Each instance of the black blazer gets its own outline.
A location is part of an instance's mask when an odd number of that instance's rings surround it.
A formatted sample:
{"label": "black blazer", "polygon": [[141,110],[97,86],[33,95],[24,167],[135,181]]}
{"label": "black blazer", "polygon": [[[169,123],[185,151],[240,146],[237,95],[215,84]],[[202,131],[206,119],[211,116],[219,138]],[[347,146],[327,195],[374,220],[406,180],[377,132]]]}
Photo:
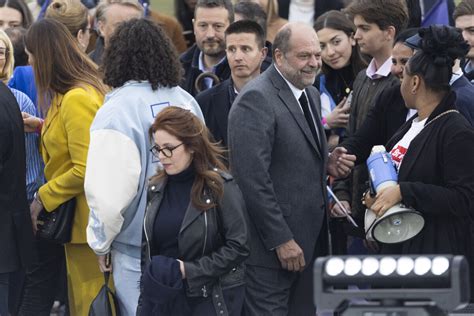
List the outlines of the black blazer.
{"label": "black blazer", "polygon": [[26,194],[26,170],[25,147],[23,124],[22,118],[17,101],[9,89],[2,83],[0,83],[0,205],[0,273],[5,273],[14,271],[25,266],[31,261],[33,237],[32,227],[29,209]]}
{"label": "black blazer", "polygon": [[196,100],[200,106],[204,116],[206,125],[214,137],[215,141],[220,142],[223,146],[227,147],[227,137],[228,115],[232,104],[236,96],[231,79],[229,78],[218,85],[202,92],[196,96]]}
{"label": "black blazer", "polygon": [[400,91],[400,84],[397,84],[382,91],[375,101],[374,107],[370,109],[363,123],[353,136],[346,139],[341,145],[357,156],[357,164],[364,163],[370,154],[371,150],[374,145],[385,145],[388,141],[395,133],[406,121],[408,110],[402,97]]}
{"label": "black blazer", "polygon": [[[466,256],[470,262],[470,268],[474,269],[474,131],[465,118],[457,113],[450,113],[433,120],[440,114],[446,111],[456,109],[454,105],[455,95],[451,92],[437,107],[428,119],[424,129],[413,139],[402,161],[399,172],[399,182],[404,205],[413,207],[424,215],[425,225],[422,231],[412,239],[398,245],[382,245],[382,252],[387,253],[416,254],[453,254]],[[388,152],[404,136],[411,126],[412,119],[405,123],[387,144]]]}

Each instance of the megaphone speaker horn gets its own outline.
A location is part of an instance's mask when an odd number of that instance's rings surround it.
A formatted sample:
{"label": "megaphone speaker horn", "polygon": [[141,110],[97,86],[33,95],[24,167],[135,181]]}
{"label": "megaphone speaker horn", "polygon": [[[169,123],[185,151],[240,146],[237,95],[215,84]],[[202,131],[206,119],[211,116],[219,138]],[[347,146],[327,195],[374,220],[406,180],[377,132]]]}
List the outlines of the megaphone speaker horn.
{"label": "megaphone speaker horn", "polygon": [[418,211],[408,208],[401,204],[394,206],[387,211],[382,217],[378,218],[375,215],[370,209],[366,211],[365,223],[367,238],[375,240],[382,243],[392,244],[406,241],[416,236],[424,227],[424,218]]}

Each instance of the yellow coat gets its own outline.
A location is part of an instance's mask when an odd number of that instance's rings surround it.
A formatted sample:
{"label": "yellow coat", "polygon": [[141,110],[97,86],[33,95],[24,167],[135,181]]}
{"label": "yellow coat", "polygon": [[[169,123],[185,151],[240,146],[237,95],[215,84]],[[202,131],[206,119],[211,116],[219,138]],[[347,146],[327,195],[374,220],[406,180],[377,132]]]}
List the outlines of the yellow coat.
{"label": "yellow coat", "polygon": [[91,87],[87,88],[75,88],[62,95],[57,95],[52,101],[46,117],[42,131],[41,148],[45,166],[44,172],[47,182],[39,190],[39,195],[46,210],[51,211],[72,198],[76,197],[76,207],[72,233],[72,243],[86,243],[86,229],[89,215],[89,211],[84,192],[84,180],[87,155],[90,138],[90,126],[98,110],[103,103],[104,96]]}

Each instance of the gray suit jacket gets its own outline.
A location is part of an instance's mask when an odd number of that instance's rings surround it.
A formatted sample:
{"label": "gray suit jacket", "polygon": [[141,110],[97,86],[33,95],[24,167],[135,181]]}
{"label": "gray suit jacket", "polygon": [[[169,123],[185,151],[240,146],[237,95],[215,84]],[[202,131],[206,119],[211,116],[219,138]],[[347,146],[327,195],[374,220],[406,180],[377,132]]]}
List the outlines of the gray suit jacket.
{"label": "gray suit jacket", "polygon": [[315,142],[300,106],[284,79],[273,66],[247,85],[235,100],[230,112],[228,130],[231,170],[243,193],[250,219],[251,253],[247,263],[264,267],[277,268],[281,267],[274,248],[294,238],[303,250],[308,267],[311,261],[321,229],[323,229],[322,239],[327,242],[328,231],[325,224],[326,188],[325,184],[327,157],[327,147],[319,112],[319,92],[312,86],[305,90],[312,108],[320,137],[320,143]]}

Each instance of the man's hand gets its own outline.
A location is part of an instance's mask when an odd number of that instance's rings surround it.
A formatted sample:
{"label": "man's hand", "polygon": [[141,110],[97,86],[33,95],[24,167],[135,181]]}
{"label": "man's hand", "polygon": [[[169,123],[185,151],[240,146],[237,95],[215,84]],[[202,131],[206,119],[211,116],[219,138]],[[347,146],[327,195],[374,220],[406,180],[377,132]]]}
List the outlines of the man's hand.
{"label": "man's hand", "polygon": [[332,129],[333,128],[344,128],[348,125],[349,117],[350,105],[346,103],[347,98],[345,96],[342,101],[338,104],[330,114],[326,116],[327,125]]}
{"label": "man's hand", "polygon": [[97,255],[98,262],[100,271],[103,273],[106,272],[112,272],[112,265],[110,255],[110,253],[106,255]]}
{"label": "man's hand", "polygon": [[34,232],[35,236],[38,230],[37,224],[37,219],[39,214],[43,208],[43,205],[39,203],[36,199],[33,199],[33,200],[30,206],[30,213],[32,224],[33,234]]}
{"label": "man's hand", "polygon": [[376,213],[379,218],[389,209],[393,206],[401,202],[402,201],[402,197],[399,184],[395,186],[391,186],[383,189],[378,192],[375,198],[375,201],[371,207],[375,214]]}
{"label": "man's hand", "polygon": [[305,265],[305,261],[303,251],[293,239],[289,241],[276,248],[276,252],[279,260],[280,260],[283,269],[296,272],[304,270]]}
{"label": "man's hand", "polygon": [[[338,204],[336,202],[330,211],[330,216],[336,218],[342,217],[346,217],[347,216],[345,212],[342,210]],[[340,201],[341,203],[345,208],[348,212],[350,215],[351,213],[351,206],[349,202],[347,201]]]}
{"label": "man's hand", "polygon": [[354,155],[347,154],[347,149],[340,147],[336,147],[329,156],[327,170],[330,175],[338,178],[342,178],[348,176],[355,164],[356,156]]}

